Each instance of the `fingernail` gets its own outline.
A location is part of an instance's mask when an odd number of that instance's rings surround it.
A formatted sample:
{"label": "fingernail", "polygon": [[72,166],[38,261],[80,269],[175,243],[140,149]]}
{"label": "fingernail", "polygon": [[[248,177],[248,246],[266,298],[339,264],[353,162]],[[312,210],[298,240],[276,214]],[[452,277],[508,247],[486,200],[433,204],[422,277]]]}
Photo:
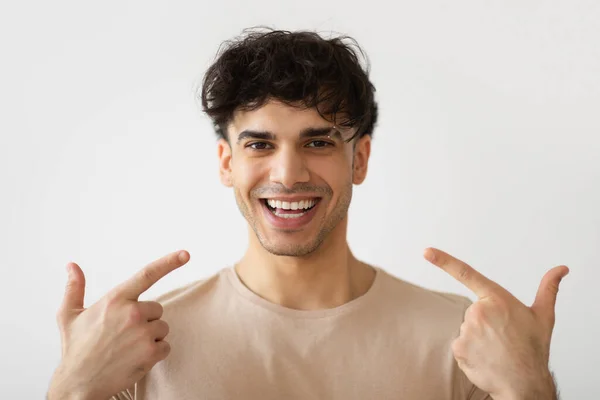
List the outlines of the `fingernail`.
{"label": "fingernail", "polygon": [[435,260],[435,253],[431,250],[426,250],[425,258],[429,261],[432,262],[436,261]]}
{"label": "fingernail", "polygon": [[182,251],[178,254],[178,257],[180,261],[181,262],[185,262],[187,258],[186,252]]}
{"label": "fingernail", "polygon": [[71,275],[71,264],[67,264],[66,267],[66,271],[69,276]]}

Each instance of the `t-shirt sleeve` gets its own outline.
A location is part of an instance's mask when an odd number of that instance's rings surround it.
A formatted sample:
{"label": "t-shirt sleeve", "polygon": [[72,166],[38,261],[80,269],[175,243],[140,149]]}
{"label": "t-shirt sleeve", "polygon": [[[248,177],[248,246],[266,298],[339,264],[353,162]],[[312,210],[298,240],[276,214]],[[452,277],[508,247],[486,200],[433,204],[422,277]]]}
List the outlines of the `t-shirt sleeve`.
{"label": "t-shirt sleeve", "polygon": [[134,400],[135,392],[135,388],[134,386],[130,388],[120,392],[115,395],[114,395],[108,400]]}

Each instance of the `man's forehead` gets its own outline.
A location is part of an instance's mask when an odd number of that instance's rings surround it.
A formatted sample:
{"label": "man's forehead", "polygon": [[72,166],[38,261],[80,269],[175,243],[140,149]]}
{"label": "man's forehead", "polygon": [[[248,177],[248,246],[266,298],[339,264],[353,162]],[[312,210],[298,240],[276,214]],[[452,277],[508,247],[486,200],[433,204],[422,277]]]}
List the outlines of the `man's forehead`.
{"label": "man's forehead", "polygon": [[338,126],[333,121],[322,117],[315,108],[297,107],[293,107],[275,100],[271,100],[264,105],[254,110],[236,110],[230,123],[228,131],[231,135],[231,139],[236,140],[238,135],[244,131],[267,132],[271,133],[275,136],[296,137],[310,136],[310,132],[330,130],[329,134],[332,136],[338,136],[342,139],[351,137],[354,129]]}
{"label": "man's forehead", "polygon": [[260,107],[253,110],[249,110],[239,109],[234,112],[233,119],[233,123],[237,126],[245,124],[273,124],[273,125],[293,122],[297,124],[320,124],[324,126],[332,123],[321,116],[315,108],[302,107],[301,105],[294,107],[275,100],[271,100]]}

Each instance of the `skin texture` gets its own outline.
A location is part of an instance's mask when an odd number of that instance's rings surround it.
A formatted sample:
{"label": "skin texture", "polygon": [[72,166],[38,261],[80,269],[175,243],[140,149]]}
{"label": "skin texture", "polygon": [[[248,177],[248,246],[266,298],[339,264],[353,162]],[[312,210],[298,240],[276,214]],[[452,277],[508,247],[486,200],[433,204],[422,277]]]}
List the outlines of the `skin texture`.
{"label": "skin texture", "polygon": [[[325,239],[346,217],[352,196],[352,185],[361,183],[365,179],[370,137],[363,137],[358,153],[355,157],[352,143],[343,143],[342,137],[338,139],[325,137],[298,139],[298,129],[308,127],[323,128],[332,127],[332,123],[321,118],[315,110],[300,110],[272,101],[259,110],[247,113],[239,112],[229,128],[229,143],[222,139],[218,145],[222,179],[224,184],[233,188],[237,204],[242,214],[254,232],[261,246],[275,256],[302,257],[315,251]],[[295,232],[271,228],[261,216],[259,197],[282,195],[322,196],[320,210],[314,224]],[[258,140],[254,138],[247,138],[238,143],[238,133],[246,129],[267,130],[276,135],[276,140]],[[345,130],[342,136],[348,137],[352,132]],[[359,163],[355,164],[355,158],[359,159]]]}

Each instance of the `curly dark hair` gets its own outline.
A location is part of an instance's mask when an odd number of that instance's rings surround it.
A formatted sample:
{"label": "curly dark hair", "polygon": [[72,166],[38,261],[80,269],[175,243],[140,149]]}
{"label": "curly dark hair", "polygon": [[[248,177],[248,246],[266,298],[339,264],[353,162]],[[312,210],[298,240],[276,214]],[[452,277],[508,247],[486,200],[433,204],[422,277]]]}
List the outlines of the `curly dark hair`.
{"label": "curly dark hair", "polygon": [[[315,32],[275,30],[267,27],[255,27],[244,30],[241,36],[221,44],[215,61],[205,73],[200,93],[203,112],[211,118],[218,136],[227,139],[226,128],[232,118],[235,110],[255,110],[272,98],[294,107],[315,108],[323,118],[330,120],[325,116],[331,116],[334,124],[349,128],[357,128],[356,132],[348,141],[364,135],[372,135],[378,114],[377,104],[374,98],[375,87],[369,79],[370,66],[367,56],[354,39],[346,35],[325,39]],[[364,70],[360,62],[359,55],[363,57],[365,64]],[[342,116],[341,121],[337,120],[337,115]]]}

